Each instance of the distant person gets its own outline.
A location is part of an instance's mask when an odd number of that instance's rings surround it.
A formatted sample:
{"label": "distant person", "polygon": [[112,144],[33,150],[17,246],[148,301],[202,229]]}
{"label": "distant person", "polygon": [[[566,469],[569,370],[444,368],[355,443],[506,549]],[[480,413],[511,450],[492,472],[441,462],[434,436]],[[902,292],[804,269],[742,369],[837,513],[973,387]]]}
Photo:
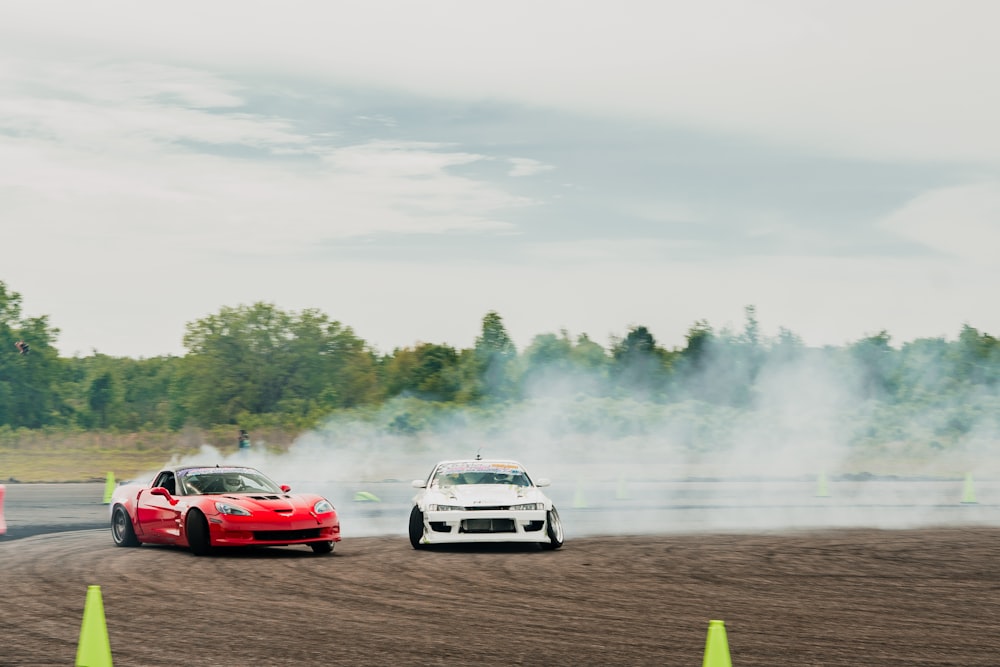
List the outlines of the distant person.
{"label": "distant person", "polygon": [[244,450],[249,449],[251,445],[250,440],[249,433],[245,430],[241,429],[239,433],[239,438],[238,445],[240,450]]}
{"label": "distant person", "polygon": [[30,351],[30,347],[24,340],[19,340],[15,342],[15,346],[19,351],[20,355],[26,355]]}

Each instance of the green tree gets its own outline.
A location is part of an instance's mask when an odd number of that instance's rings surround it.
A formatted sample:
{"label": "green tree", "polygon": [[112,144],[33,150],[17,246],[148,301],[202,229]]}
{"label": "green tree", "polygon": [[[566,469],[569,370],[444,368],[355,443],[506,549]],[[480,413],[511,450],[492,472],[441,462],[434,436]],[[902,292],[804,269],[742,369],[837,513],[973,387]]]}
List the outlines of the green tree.
{"label": "green tree", "polygon": [[549,394],[553,392],[559,395],[570,393],[574,395],[606,395],[609,391],[606,380],[609,363],[608,356],[603,348],[589,339],[586,334],[579,335],[574,343],[567,331],[562,330],[559,335],[550,333],[537,335],[521,355],[520,385],[523,395]]}
{"label": "green tree", "polygon": [[[56,352],[52,346],[59,331],[49,326],[47,317],[24,318],[21,311],[22,295],[7,288],[6,284],[0,281],[0,425],[5,424],[15,428],[36,428],[59,423],[65,418],[66,410],[57,391],[59,385],[62,368]],[[19,339],[29,343],[30,353],[21,355],[14,345]]]}
{"label": "green tree", "polygon": [[352,329],[337,322],[315,309],[309,309],[296,316],[290,316],[286,347],[290,355],[289,393],[297,399],[313,404],[322,411],[360,406],[379,400],[381,391],[377,375],[377,358],[366,343],[355,335]]}
{"label": "green tree", "polygon": [[352,408],[378,402],[382,398],[377,373],[377,358],[367,343],[355,335],[350,327],[345,327],[337,322],[331,322],[326,328],[327,347],[325,365],[329,373],[326,391],[332,391],[333,402],[324,405],[332,405],[337,408]]}
{"label": "green tree", "polygon": [[662,392],[667,385],[668,373],[665,365],[666,357],[665,351],[660,348],[651,332],[644,326],[633,326],[624,338],[615,342],[612,347],[611,354],[613,361],[613,374],[619,387],[630,391],[651,392],[655,394]]}
{"label": "green tree", "polygon": [[417,349],[418,363],[415,375],[416,389],[420,394],[438,401],[448,402],[453,400],[460,387],[459,377],[456,371],[458,355],[455,349],[449,346],[432,344],[421,344]]}
{"label": "green tree", "polygon": [[783,364],[792,363],[802,358],[804,350],[803,339],[791,331],[783,327],[779,327],[779,331],[778,336],[768,353],[769,360],[778,363]]}
{"label": "green tree", "polygon": [[599,344],[590,339],[586,334],[579,334],[571,352],[571,357],[574,363],[579,367],[587,369],[591,372],[596,374],[601,377],[606,373],[609,362],[609,358],[605,349]]}
{"label": "green tree", "polygon": [[957,374],[954,360],[951,356],[953,349],[943,337],[918,339],[905,344],[901,347],[899,355],[898,372],[900,390],[897,397],[902,400],[919,404],[929,401],[935,401],[940,397],[953,394],[964,384],[964,379]]}
{"label": "green tree", "polygon": [[117,358],[107,358],[107,367],[113,379],[115,387],[112,404],[114,408],[110,413],[109,426],[131,431],[142,429],[179,428],[185,423],[183,400],[176,400],[184,394],[176,390],[183,361],[182,358],[169,355],[145,359]]}
{"label": "green tree", "polygon": [[413,390],[415,369],[419,363],[416,351],[412,348],[395,348],[392,353],[381,358],[379,365],[379,371],[380,382],[383,388],[384,397],[392,398]]}
{"label": "green tree", "polygon": [[515,362],[517,357],[517,350],[503,324],[502,319],[497,312],[491,311],[483,317],[481,335],[475,340],[474,357],[479,384],[478,396],[503,400],[513,398],[516,392]]}
{"label": "green tree", "polygon": [[986,333],[981,334],[977,329],[965,323],[949,356],[954,364],[956,374],[969,384],[978,385],[996,386],[1000,380],[1000,369],[997,364],[1000,360],[1000,341]]}
{"label": "green tree", "polygon": [[[738,336],[726,330],[718,333],[705,321],[698,321],[688,330],[686,347],[680,351],[675,365],[677,376],[676,383],[687,397],[719,405],[745,407],[752,400],[753,384],[755,380],[757,360],[760,350],[756,346],[759,341],[755,328],[755,320],[749,320],[743,334]],[[752,318],[752,310],[747,313]]]}
{"label": "green tree", "polygon": [[100,428],[107,428],[109,424],[109,410],[112,404],[114,398],[113,393],[113,380],[110,372],[105,372],[92,380],[88,392],[88,406],[90,410],[97,418],[95,425]]}
{"label": "green tree", "polygon": [[684,365],[685,372],[690,375],[698,372],[708,363],[712,347],[716,337],[712,327],[706,320],[700,320],[690,327],[686,335],[686,347],[681,351],[680,355]]}
{"label": "green tree", "polygon": [[202,424],[235,424],[243,416],[291,412],[306,415],[372,402],[378,395],[375,356],[351,329],[312,309],[299,314],[284,312],[269,304],[259,302],[250,306],[226,307],[216,314],[187,325],[184,344],[189,350],[184,371],[188,392],[187,404],[191,418]]}
{"label": "green tree", "polygon": [[524,375],[531,379],[541,375],[559,375],[569,373],[576,365],[573,359],[573,343],[569,339],[567,332],[563,331],[559,336],[551,333],[536,335],[523,354],[523,359],[525,368]]}
{"label": "green tree", "polygon": [[866,337],[852,344],[848,349],[848,356],[854,362],[863,396],[870,399],[884,399],[892,397],[896,389],[895,366],[896,361],[894,351],[891,345],[891,336],[883,329],[877,334]]}

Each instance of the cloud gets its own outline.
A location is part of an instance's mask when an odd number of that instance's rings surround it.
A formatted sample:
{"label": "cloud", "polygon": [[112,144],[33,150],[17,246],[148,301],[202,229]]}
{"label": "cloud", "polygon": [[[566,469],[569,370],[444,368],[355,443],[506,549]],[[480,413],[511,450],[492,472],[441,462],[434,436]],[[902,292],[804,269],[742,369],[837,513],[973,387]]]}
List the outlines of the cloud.
{"label": "cloud", "polygon": [[[1000,6],[971,0],[958,12],[937,2],[891,0],[870,6],[773,0],[754,2],[499,3],[340,3],[180,2],[145,7],[119,0],[79,4],[43,0],[6,7],[0,35],[0,195],[5,217],[41,243],[0,245],[2,278],[65,331],[68,349],[138,355],[177,351],[183,323],[230,305],[265,299],[285,308],[318,307],[385,350],[423,340],[468,346],[485,311],[499,310],[523,346],[535,334],[567,328],[601,341],[633,324],[646,324],[667,344],[681,344],[686,328],[700,318],[723,324],[756,303],[763,318],[801,334],[809,344],[838,344],[887,327],[896,340],[951,333],[965,320],[989,332],[1000,328],[988,305],[997,282],[995,165],[1000,154],[1000,92],[984,83],[996,79],[1000,47],[993,34]],[[157,312],[135,317],[141,303],[157,303]],[[351,256],[368,242],[384,252]]]}
{"label": "cloud", "polygon": [[525,253],[531,257],[542,261],[563,264],[603,263],[607,262],[626,261],[641,264],[655,264],[668,258],[674,258],[683,253],[697,250],[703,245],[699,242],[688,240],[671,240],[640,238],[632,239],[590,239],[586,240],[528,244],[525,248]]}
{"label": "cloud", "polygon": [[880,222],[883,227],[903,237],[917,242],[937,252],[950,255],[956,259],[996,265],[1000,262],[1000,183],[991,182],[942,188],[923,193],[889,215]]}
{"label": "cloud", "polygon": [[540,173],[554,169],[553,165],[545,164],[537,160],[526,158],[510,158],[509,161],[512,165],[511,170],[507,174],[512,177],[522,177],[534,175]]}
{"label": "cloud", "polygon": [[6,49],[71,59],[85,55],[198,64],[210,71],[266,73],[395,90],[445,99],[496,100],[623,118],[636,118],[742,136],[825,154],[881,159],[979,161],[996,165],[1000,152],[1000,136],[993,121],[1000,113],[1000,93],[983,82],[997,79],[1000,48],[991,28],[1000,20],[1000,5],[982,0],[962,3],[962,12],[935,0],[891,0],[874,5],[770,0],[749,4],[726,0],[701,3],[634,0],[621,3],[538,3],[516,0],[496,5],[445,0],[430,7],[404,2],[349,3],[300,2],[292,13],[285,5],[221,0],[208,7],[188,0],[155,7],[139,7],[122,0],[105,0],[83,6],[58,1],[8,6],[0,38]]}
{"label": "cloud", "polygon": [[[304,144],[306,138],[292,130],[286,121],[236,111],[244,102],[233,93],[238,88],[231,82],[198,70],[140,63],[130,65],[32,64],[10,60],[5,63],[6,76],[0,86],[0,130],[15,137],[33,138],[72,145],[82,143],[90,148],[159,149],[180,141],[265,147]],[[227,113],[211,113],[220,108]]]}
{"label": "cloud", "polygon": [[[169,248],[213,247],[233,250],[250,243],[288,252],[317,241],[388,231],[426,233],[471,229],[503,229],[510,225],[495,214],[531,203],[489,183],[456,173],[456,169],[488,158],[441,143],[375,140],[359,143],[298,131],[291,119],[248,113],[237,94],[241,87],[227,79],[184,68],[137,65],[29,67],[8,60],[7,69],[15,74],[0,86],[0,148],[7,158],[0,167],[0,186],[5,189],[9,213],[40,230],[59,228],[72,218],[82,237],[111,235],[127,244],[131,237],[154,235]],[[249,159],[244,151],[263,151],[266,159]]]}

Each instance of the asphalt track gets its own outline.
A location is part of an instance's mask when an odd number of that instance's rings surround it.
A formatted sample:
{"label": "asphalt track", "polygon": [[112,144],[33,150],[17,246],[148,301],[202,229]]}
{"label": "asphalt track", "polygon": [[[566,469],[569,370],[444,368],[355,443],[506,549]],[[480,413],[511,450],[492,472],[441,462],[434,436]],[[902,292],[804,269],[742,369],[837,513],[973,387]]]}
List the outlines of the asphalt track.
{"label": "asphalt track", "polygon": [[375,505],[349,503],[350,488],[338,490],[346,537],[332,556],[317,556],[300,547],[239,551],[201,559],[171,547],[114,548],[109,535],[102,484],[8,485],[4,509],[9,533],[0,538],[0,665],[73,665],[88,585],[100,585],[115,665],[557,665],[700,665],[709,619],[725,620],[734,665],[913,666],[1000,666],[1000,514],[990,483],[977,485],[977,503],[961,504],[954,483],[895,483],[884,488],[831,486],[831,498],[814,496],[814,483],[770,485],[749,482],[678,485],[678,489],[637,485],[565,490],[559,497],[567,533],[566,547],[554,553],[524,546],[457,547],[412,551],[405,537],[406,485],[368,486],[384,501]]}

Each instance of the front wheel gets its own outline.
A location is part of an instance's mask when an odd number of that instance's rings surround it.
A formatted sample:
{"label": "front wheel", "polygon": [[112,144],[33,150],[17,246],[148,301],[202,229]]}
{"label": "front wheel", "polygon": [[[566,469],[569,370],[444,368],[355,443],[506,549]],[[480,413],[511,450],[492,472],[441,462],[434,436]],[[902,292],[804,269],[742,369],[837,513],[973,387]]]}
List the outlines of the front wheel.
{"label": "front wheel", "polygon": [[549,539],[549,543],[543,543],[542,547],[546,549],[559,549],[563,544],[564,539],[563,530],[559,514],[554,506],[547,514],[547,535]]}
{"label": "front wheel", "polygon": [[208,524],[206,517],[199,511],[193,510],[188,513],[185,524],[188,543],[193,555],[200,556],[208,555],[211,550]]}
{"label": "front wheel", "polygon": [[411,512],[409,520],[409,538],[411,545],[414,549],[420,549],[425,546],[421,543],[424,535],[424,519],[423,514],[417,506],[414,506]]}
{"label": "front wheel", "polygon": [[112,516],[111,529],[114,542],[118,547],[137,547],[142,545],[136,536],[131,520],[126,510],[123,507],[119,506],[115,508]]}
{"label": "front wheel", "polygon": [[334,544],[331,540],[326,542],[313,542],[309,544],[309,545],[315,554],[327,554],[331,553],[334,549]]}

